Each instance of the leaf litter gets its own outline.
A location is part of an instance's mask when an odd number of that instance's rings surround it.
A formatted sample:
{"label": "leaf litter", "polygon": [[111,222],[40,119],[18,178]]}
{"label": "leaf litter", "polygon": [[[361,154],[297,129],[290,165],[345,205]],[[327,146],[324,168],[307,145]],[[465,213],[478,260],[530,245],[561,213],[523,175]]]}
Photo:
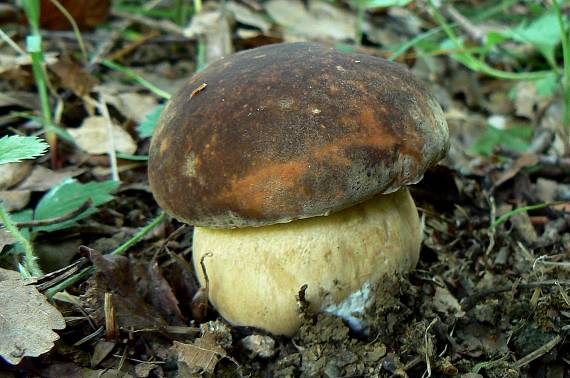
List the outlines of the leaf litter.
{"label": "leaf litter", "polygon": [[[33,369],[48,377],[71,376],[272,376],[276,377],[407,376],[513,377],[518,376],[562,377],[569,374],[569,345],[565,337],[570,329],[569,235],[570,166],[562,129],[564,102],[551,73],[538,81],[506,81],[463,67],[464,58],[442,34],[427,35],[438,26],[427,3],[411,2],[363,1],[365,12],[358,14],[358,1],[301,1],[227,1],[227,8],[206,1],[200,17],[175,24],[178,16],[166,6],[144,2],[136,18],[126,16],[131,5],[118,2],[116,14],[109,16],[106,3],[98,8],[108,26],[81,33],[93,63],[67,58],[79,49],[73,33],[45,31],[46,65],[58,93],[56,124],[72,132],[73,142],[62,139],[58,145],[59,166],[40,159],[6,190],[26,192],[29,198],[11,216],[20,223],[61,218],[56,224],[21,227],[40,251],[66,250],[56,268],[87,255],[96,272],[67,288],[66,294],[78,299],[72,304],[55,298],[56,307],[69,321],[56,342],[55,325],[37,321],[36,325],[46,337],[30,355],[51,352],[15,365],[0,363],[0,368],[22,375]],[[369,314],[369,335],[354,333],[342,320],[327,314],[308,314],[300,331],[293,338],[275,337],[256,330],[224,324],[211,307],[197,319],[191,303],[199,288],[189,265],[191,232],[175,233],[178,223],[172,219],[155,228],[124,255],[110,255],[159,212],[148,191],[144,163],[150,137],[165,100],[151,86],[171,93],[197,69],[199,50],[205,49],[205,61],[232,51],[288,40],[317,40],[325,44],[388,57],[414,37],[419,38],[411,48],[394,57],[432,85],[446,115],[452,137],[452,150],[443,165],[427,172],[424,180],[410,189],[425,221],[425,236],[418,268],[406,277],[386,283]],[[495,25],[460,4],[445,5],[441,10],[474,45],[487,38],[479,53],[496,69],[521,73],[559,63],[560,44],[551,10],[534,17],[529,6],[519,4],[509,7],[511,19],[503,17]],[[29,70],[30,60],[5,44],[0,45],[0,69],[6,76],[1,92],[19,94],[0,103],[0,113],[20,116],[40,103],[20,98],[37,98]],[[114,135],[116,149],[143,162],[128,166],[119,158],[120,189],[108,187],[110,157],[93,155],[109,153],[107,119],[98,123],[82,148],[80,135],[85,121],[99,118],[93,98],[105,101],[118,134]],[[16,271],[21,254],[12,235],[0,228],[0,265]],[[12,118],[0,121],[23,134],[32,135],[40,130],[35,120]],[[96,63],[110,57],[148,81],[133,81],[131,76]],[[78,218],[65,218],[90,197],[97,202]],[[14,290],[36,292],[33,283],[13,277]],[[22,46],[26,34],[8,24],[9,36]],[[552,38],[543,38],[532,30],[542,30]],[[22,316],[19,307],[8,316]],[[72,176],[78,181],[66,189]]]}

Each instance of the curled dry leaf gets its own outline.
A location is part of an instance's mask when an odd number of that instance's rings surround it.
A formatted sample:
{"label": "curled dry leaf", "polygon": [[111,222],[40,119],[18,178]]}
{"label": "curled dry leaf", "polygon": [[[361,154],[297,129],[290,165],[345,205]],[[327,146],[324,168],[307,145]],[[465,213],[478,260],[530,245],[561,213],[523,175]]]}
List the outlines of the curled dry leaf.
{"label": "curled dry leaf", "polygon": [[[82,149],[91,154],[101,154],[108,153],[110,142],[108,132],[107,119],[101,116],[87,117],[78,129],[68,129],[69,133],[72,135],[76,142]],[[115,150],[121,152],[128,154],[133,154],[136,150],[136,144],[132,137],[127,132],[117,125],[112,124],[113,135]]]}
{"label": "curled dry leaf", "polygon": [[21,279],[17,273],[5,270],[0,268],[0,336],[0,354],[9,364],[17,364],[25,357],[35,357],[49,351],[59,337],[52,329],[65,329],[65,320],[59,311],[47,302],[46,298],[32,285],[33,281]]}

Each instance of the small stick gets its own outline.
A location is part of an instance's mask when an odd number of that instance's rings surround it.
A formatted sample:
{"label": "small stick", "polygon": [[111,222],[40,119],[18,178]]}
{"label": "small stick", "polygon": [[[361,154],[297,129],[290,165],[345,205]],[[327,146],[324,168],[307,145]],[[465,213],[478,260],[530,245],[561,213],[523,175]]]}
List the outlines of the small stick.
{"label": "small stick", "polygon": [[113,181],[120,182],[117,165],[116,148],[114,136],[113,125],[108,109],[107,105],[105,101],[102,93],[101,92],[99,98],[98,107],[99,111],[106,121],[107,129],[107,134],[109,143],[108,150],[108,154],[110,159],[112,176]]}
{"label": "small stick", "polygon": [[530,353],[518,360],[514,362],[514,367],[518,369],[526,365],[547,353],[555,347],[562,339],[561,335],[557,335],[551,340],[542,346]]}
{"label": "small stick", "polygon": [[213,256],[213,252],[208,252],[202,256],[200,260],[200,264],[204,278],[205,283],[204,287],[198,289],[194,295],[191,302],[191,310],[193,319],[199,321],[205,318],[208,310],[209,286],[209,279],[207,273],[206,267],[204,262],[205,258]]}
{"label": "small stick", "polygon": [[104,296],[104,305],[105,321],[105,325],[106,335],[107,339],[114,340],[118,339],[119,334],[119,330],[117,326],[117,323],[115,315],[115,309],[112,300],[112,295],[110,292],[106,292]]}

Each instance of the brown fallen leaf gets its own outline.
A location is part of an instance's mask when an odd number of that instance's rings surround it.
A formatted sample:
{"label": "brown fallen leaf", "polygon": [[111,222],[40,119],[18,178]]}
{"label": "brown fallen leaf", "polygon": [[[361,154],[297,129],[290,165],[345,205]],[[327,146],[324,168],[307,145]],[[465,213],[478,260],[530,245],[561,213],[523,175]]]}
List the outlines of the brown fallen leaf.
{"label": "brown fallen leaf", "polygon": [[492,187],[496,188],[516,176],[523,168],[535,165],[538,163],[538,158],[535,154],[525,153],[520,155],[516,160],[512,161],[508,167],[497,175],[492,175],[492,177],[494,182]]}
{"label": "brown fallen leaf", "polygon": [[31,162],[27,161],[23,161],[21,162],[13,163],[9,163],[0,165],[0,190],[8,189],[14,186],[23,180],[29,175],[31,171],[33,166]]}
{"label": "brown fallen leaf", "polygon": [[94,86],[98,84],[98,80],[92,75],[86,72],[80,64],[68,55],[64,55],[55,63],[49,66],[50,70],[54,72],[61,82],[62,86],[74,92],[77,96],[81,97],[90,93]]}
{"label": "brown fallen leaf", "polygon": [[60,338],[52,329],[65,329],[65,320],[59,311],[47,302],[46,298],[32,285],[34,281],[22,279],[17,272],[10,271],[0,268],[0,336],[0,354],[8,363],[16,365],[25,357],[35,357],[47,352],[53,347],[55,341]]}
{"label": "brown fallen leaf", "polygon": [[[95,116],[86,118],[80,127],[75,129],[67,129],[76,142],[82,149],[91,154],[103,154],[108,153],[110,142],[108,133],[107,118],[99,116]],[[135,141],[126,131],[116,124],[112,124],[114,144],[115,150],[121,152],[128,154],[134,154],[137,147]]]}
{"label": "brown fallen leaf", "polygon": [[357,37],[357,29],[358,20],[355,12],[351,12],[333,4],[325,2],[312,0],[308,1],[307,7],[301,0],[271,0],[264,3],[264,7],[269,16],[283,29],[284,37],[285,41],[291,41],[307,39],[320,40],[351,41],[355,41]]}
{"label": "brown fallen leaf", "polygon": [[152,304],[171,325],[182,325],[186,324],[184,317],[181,312],[178,301],[169,282],[165,279],[159,266],[156,259],[149,263],[140,263],[136,265],[138,269],[136,271],[139,277],[135,280],[139,283],[139,292],[145,298],[148,303]]}
{"label": "brown fallen leaf", "polygon": [[36,164],[28,177],[27,177],[14,188],[18,190],[41,191],[46,191],[57,185],[66,179],[77,176],[83,173],[86,170],[75,168],[55,171]]}
{"label": "brown fallen leaf", "polygon": [[2,201],[6,210],[10,212],[15,211],[21,210],[26,207],[30,200],[31,192],[27,190],[0,190],[0,201]]}
{"label": "brown fallen leaf", "polygon": [[148,114],[154,111],[158,103],[154,96],[141,94],[134,92],[127,92],[113,95],[107,94],[104,95],[105,101],[117,108],[124,116],[138,123],[141,123],[145,121]]}
{"label": "brown fallen leaf", "polygon": [[202,336],[198,338],[191,344],[187,344],[176,341],[175,340],[172,349],[177,354],[179,363],[185,364],[189,369],[191,374],[213,374],[216,366],[220,359],[221,358],[226,356],[225,350],[217,344],[215,333],[206,331]]}
{"label": "brown fallen leaf", "polygon": [[103,255],[95,250],[89,249],[90,257],[96,268],[97,272],[88,282],[90,287],[82,298],[82,303],[98,325],[103,325],[105,321],[104,310],[104,301],[105,293],[113,292],[112,299],[116,320],[120,328],[137,329],[158,329],[167,325],[157,309],[148,304],[138,292],[136,284],[132,274],[131,265],[127,257],[121,256]]}

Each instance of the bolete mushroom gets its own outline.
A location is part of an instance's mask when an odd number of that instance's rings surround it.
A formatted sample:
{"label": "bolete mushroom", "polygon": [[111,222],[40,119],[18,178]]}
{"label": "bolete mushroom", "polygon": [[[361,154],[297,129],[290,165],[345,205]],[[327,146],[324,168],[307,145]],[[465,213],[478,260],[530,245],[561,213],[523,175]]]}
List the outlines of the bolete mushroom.
{"label": "bolete mushroom", "polygon": [[406,186],[418,182],[426,170],[445,156],[449,146],[448,129],[442,110],[426,86],[401,65],[368,55],[345,53],[313,43],[293,43],[272,45],[241,52],[216,62],[190,79],[172,98],[162,114],[150,147],[149,170],[150,187],[159,205],[175,218],[194,226],[193,259],[201,284],[205,281],[199,262],[205,254],[212,253],[205,261],[209,284],[209,299],[222,316],[232,324],[262,328],[275,334],[293,335],[301,324],[296,297],[301,286],[307,285],[305,298],[314,311],[331,311],[358,325],[355,317],[372,299],[382,280],[413,268],[418,260],[422,234],[418,213]]}

